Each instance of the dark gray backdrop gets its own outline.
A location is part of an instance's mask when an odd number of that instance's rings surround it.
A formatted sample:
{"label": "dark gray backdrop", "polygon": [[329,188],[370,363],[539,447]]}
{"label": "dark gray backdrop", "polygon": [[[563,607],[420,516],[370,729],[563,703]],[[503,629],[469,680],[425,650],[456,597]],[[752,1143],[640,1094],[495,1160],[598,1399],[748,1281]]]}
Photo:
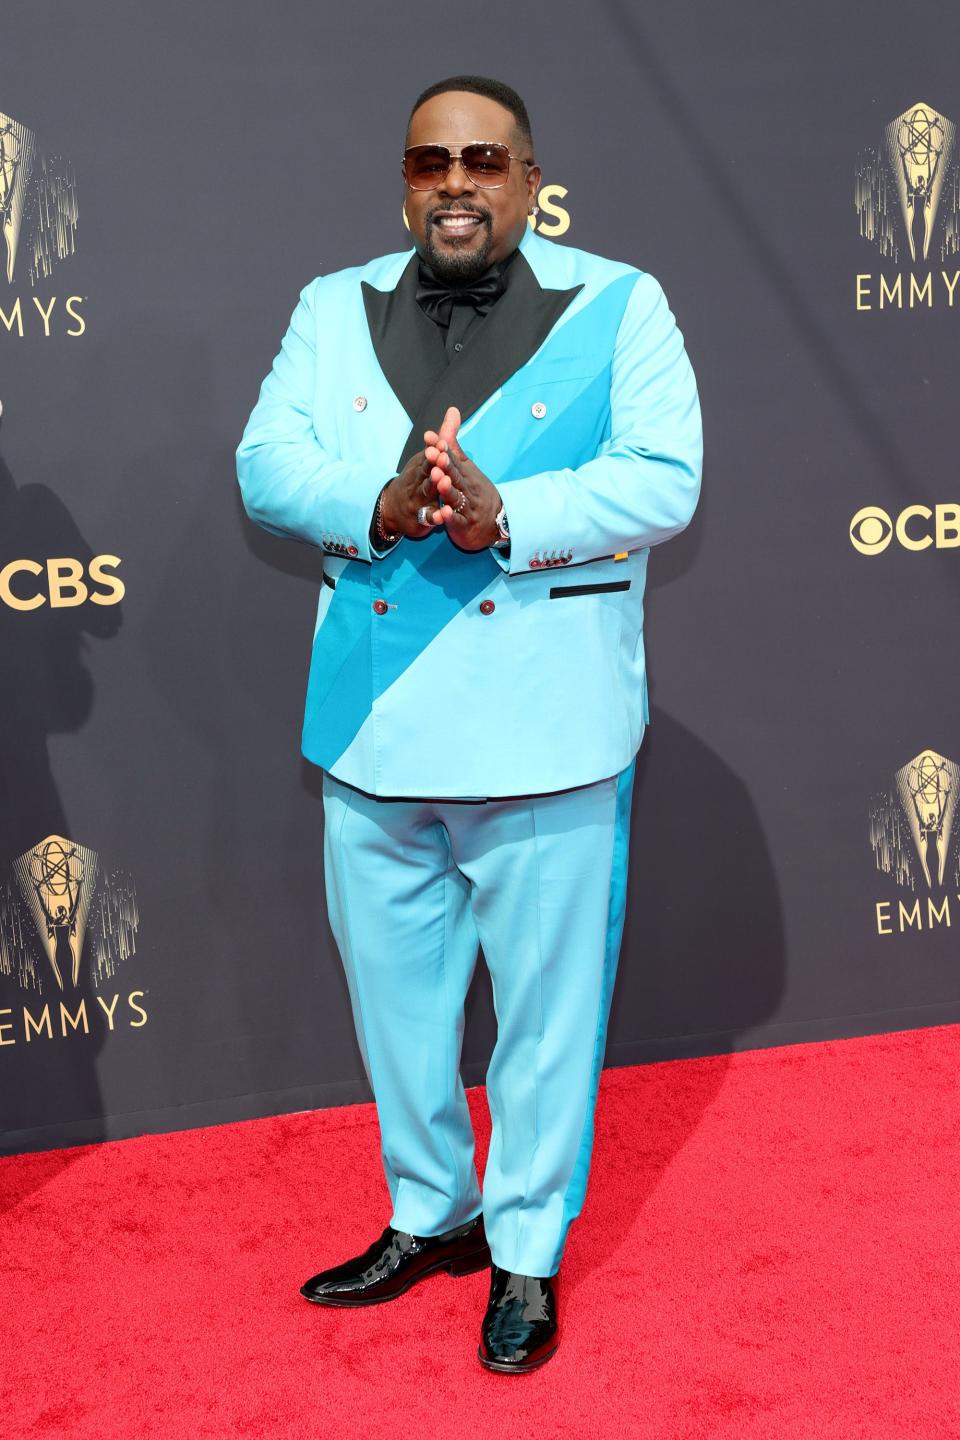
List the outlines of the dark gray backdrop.
{"label": "dark gray backdrop", "polygon": [[[244,520],[234,482],[233,451],[302,285],[313,276],[404,246],[398,160],[409,102],[431,80],[466,69],[502,76],[527,97],[546,183],[566,187],[567,243],[630,261],[659,277],[678,316],[701,386],[707,449],[703,503],[691,530],[652,556],[648,628],[653,710],[635,797],[630,906],[608,1054],[614,1065],[958,1020],[957,948],[952,925],[899,929],[898,904],[928,897],[878,870],[869,839],[870,808],[921,750],[960,758],[959,687],[952,656],[960,556],[950,548],[858,554],[847,535],[855,510],[956,502],[956,360],[960,305],[857,311],[854,277],[942,268],[886,259],[860,233],[852,196],[856,161],[894,117],[919,100],[960,119],[960,10],[935,2],[908,26],[901,6],[626,3],[344,6],[232,2],[34,3],[6,8],[0,50],[0,110],[35,130],[39,149],[73,164],[79,210],[75,252],[36,284],[0,273],[0,310],[22,298],[25,336],[0,326],[0,569],[14,558],[121,557],[122,605],[0,610],[0,868],[53,834],[92,849],[106,872],[132,875],[140,909],[135,952],[109,977],[92,977],[87,946],[79,988],[60,997],[35,934],[39,993],[0,961],[0,1073],[8,1151],[355,1101],[367,1095],[322,896],[319,780],[297,753],[319,564],[309,548],[272,540]],[[482,979],[471,1001],[465,1076],[481,1079],[493,1020]],[[89,1036],[58,1019],[59,1000],[89,1008]],[[66,296],[82,296],[83,335],[67,336]],[[48,338],[32,297],[57,298]],[[96,996],[121,996],[109,1031]],[[952,849],[944,894],[960,913]],[[878,934],[876,903],[889,903],[893,934]],[[51,1034],[24,1029],[50,1003]],[[559,704],[576,676],[551,677]]]}

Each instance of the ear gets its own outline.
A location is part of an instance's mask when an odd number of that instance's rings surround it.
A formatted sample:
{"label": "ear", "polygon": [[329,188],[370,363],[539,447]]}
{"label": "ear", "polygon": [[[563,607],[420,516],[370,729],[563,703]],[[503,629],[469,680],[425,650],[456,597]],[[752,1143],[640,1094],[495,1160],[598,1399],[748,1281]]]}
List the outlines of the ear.
{"label": "ear", "polygon": [[526,181],[528,204],[531,207],[535,204],[542,177],[542,173],[539,165],[533,165],[527,170]]}

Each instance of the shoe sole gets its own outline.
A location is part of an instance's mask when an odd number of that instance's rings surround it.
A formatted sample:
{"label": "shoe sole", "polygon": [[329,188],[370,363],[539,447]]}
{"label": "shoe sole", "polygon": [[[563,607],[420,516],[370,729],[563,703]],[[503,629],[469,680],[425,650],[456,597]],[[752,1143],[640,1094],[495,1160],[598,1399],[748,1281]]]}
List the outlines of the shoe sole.
{"label": "shoe sole", "polygon": [[422,1270],[408,1280],[399,1288],[388,1293],[365,1298],[330,1295],[313,1296],[301,1289],[300,1294],[311,1303],[336,1308],[363,1308],[397,1299],[422,1280],[434,1274],[444,1271],[455,1277],[465,1276],[489,1268],[491,1262],[489,1251],[453,1260],[443,1261]]}
{"label": "shoe sole", "polygon": [[550,1360],[559,1347],[559,1343],[537,1360],[530,1363],[516,1364],[491,1360],[485,1357],[481,1347],[478,1347],[478,1357],[485,1368],[491,1371],[503,1374],[522,1374],[529,1373],[539,1368]]}

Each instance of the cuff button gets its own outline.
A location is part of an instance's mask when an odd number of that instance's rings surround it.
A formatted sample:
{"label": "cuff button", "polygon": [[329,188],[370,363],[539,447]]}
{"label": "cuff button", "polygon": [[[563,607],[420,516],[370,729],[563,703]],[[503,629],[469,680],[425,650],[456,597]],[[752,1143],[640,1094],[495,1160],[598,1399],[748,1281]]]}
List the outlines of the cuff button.
{"label": "cuff button", "polygon": [[490,599],[484,599],[479,606],[480,612],[484,615],[488,615],[494,612],[495,608],[495,602]]}

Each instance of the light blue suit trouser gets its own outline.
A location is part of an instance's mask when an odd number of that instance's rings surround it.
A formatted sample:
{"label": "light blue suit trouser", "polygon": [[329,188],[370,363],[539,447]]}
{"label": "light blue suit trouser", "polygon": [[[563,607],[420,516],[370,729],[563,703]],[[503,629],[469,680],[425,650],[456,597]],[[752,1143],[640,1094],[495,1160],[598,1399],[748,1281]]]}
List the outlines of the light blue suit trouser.
{"label": "light blue suit trouser", "polygon": [[[589,1172],[594,1110],[624,916],[630,805],[634,763],[618,776],[566,793],[474,803],[374,800],[324,774],[325,874],[330,922],[347,975],[359,1043],[377,1106],[394,1228],[421,1236],[442,1233],[482,1212],[495,1264],[523,1275],[551,1276],[559,1266],[569,1225],[581,1210]],[[499,1033],[486,1078],[493,1131],[481,1198],[474,1162],[474,1139],[459,1069],[466,997],[480,941],[491,977]]]}

